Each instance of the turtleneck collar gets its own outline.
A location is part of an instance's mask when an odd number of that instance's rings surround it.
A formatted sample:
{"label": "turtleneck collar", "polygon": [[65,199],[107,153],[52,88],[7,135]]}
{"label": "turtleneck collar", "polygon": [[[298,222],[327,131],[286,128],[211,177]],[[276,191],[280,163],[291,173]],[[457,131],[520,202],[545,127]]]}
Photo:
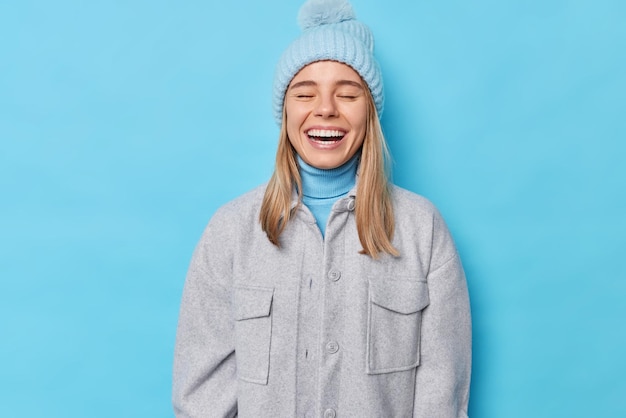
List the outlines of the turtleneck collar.
{"label": "turtleneck collar", "polygon": [[300,170],[300,174],[302,182],[303,196],[316,199],[325,199],[338,197],[346,194],[354,187],[360,153],[356,153],[352,158],[342,165],[333,169],[319,169],[308,164],[298,155],[297,160]]}

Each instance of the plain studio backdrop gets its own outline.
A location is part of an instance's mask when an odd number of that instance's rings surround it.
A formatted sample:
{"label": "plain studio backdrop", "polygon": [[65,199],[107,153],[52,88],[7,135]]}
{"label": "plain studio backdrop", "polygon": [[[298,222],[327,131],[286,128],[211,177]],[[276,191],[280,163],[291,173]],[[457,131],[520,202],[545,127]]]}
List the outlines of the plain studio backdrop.
{"label": "plain studio backdrop", "polygon": [[[299,32],[295,18],[302,1],[132,1],[25,0],[0,3],[0,417],[171,417],[170,394],[172,356],[180,297],[189,259],[201,232],[217,207],[270,178],[278,134],[271,112],[272,75],[280,53]],[[358,17],[371,26],[386,85],[386,106],[382,121],[393,154],[395,183],[430,198],[443,213],[455,237],[467,272],[474,323],[474,362],[470,418],[626,417],[626,262],[626,163],[626,3],[620,0],[482,0],[466,1],[352,0]]]}

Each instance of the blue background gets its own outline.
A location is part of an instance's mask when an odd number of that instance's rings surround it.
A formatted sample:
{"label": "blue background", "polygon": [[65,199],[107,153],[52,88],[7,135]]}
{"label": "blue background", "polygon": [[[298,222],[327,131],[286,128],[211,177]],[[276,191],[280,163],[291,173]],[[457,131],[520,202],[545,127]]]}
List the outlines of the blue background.
{"label": "blue background", "polygon": [[[278,129],[271,115],[271,85],[274,66],[282,50],[299,32],[295,19],[300,1],[131,1],[26,0],[0,3],[0,417],[170,417],[171,364],[179,303],[187,264],[204,226],[217,207],[266,180],[272,171]],[[382,123],[395,158],[394,177],[398,184],[428,197],[439,207],[454,234],[467,271],[474,321],[474,363],[470,414],[472,418],[563,417],[626,417],[626,271],[625,114],[626,102],[626,3],[619,0],[434,1],[352,0],[358,16],[373,28],[388,95]]]}

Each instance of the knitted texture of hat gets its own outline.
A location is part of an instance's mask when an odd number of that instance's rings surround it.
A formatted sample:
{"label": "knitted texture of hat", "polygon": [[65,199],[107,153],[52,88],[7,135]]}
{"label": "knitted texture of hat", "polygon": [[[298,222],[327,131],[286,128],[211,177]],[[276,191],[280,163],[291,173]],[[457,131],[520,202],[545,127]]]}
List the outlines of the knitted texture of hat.
{"label": "knitted texture of hat", "polygon": [[382,78],[379,66],[373,55],[374,45],[373,35],[367,26],[356,20],[354,11],[348,0],[309,0],[300,7],[298,22],[302,30],[302,34],[288,46],[282,55],[277,65],[274,77],[273,94],[273,110],[276,121],[280,126],[282,119],[285,93],[293,77],[305,66],[316,61],[331,60],[345,63],[355,70],[367,84],[374,100],[378,116],[382,115],[384,100],[384,95]]}

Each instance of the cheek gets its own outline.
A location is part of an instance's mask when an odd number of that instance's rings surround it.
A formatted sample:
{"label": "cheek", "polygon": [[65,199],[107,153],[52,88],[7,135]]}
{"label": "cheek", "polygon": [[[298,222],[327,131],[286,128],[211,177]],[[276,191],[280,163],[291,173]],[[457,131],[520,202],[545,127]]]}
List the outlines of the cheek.
{"label": "cheek", "polygon": [[353,125],[358,125],[364,123],[367,119],[368,111],[368,107],[367,102],[363,99],[348,104],[344,107],[343,112],[346,118],[350,120]]}
{"label": "cheek", "polygon": [[297,134],[299,130],[297,121],[293,118],[293,116],[290,118],[287,114],[286,121],[286,126],[287,134],[291,143]]}
{"label": "cheek", "polygon": [[352,121],[352,127],[358,130],[364,135],[366,130],[368,117],[367,119],[367,109],[363,108],[353,114]]}
{"label": "cheek", "polygon": [[301,152],[300,151],[299,130],[298,124],[294,122],[293,118],[286,117],[286,122],[285,120],[286,128],[287,138],[290,144],[295,148],[297,152]]}
{"label": "cheek", "polygon": [[297,107],[291,106],[285,106],[286,121],[286,125],[288,130],[298,130],[301,125],[302,125],[303,121],[302,111],[300,111]]}

